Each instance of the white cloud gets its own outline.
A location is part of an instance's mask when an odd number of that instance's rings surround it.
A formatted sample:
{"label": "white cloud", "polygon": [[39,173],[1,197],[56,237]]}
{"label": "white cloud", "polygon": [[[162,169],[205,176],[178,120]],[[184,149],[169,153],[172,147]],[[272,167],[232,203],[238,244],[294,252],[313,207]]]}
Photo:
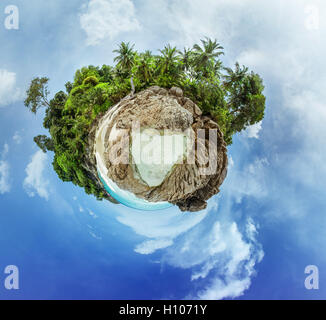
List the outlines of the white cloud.
{"label": "white cloud", "polygon": [[235,298],[243,295],[244,291],[248,289],[251,283],[250,278],[246,278],[239,280],[235,278],[229,277],[224,280],[224,281],[219,278],[215,278],[210,286],[204,290],[199,293],[198,298],[205,300],[220,300],[224,298]]}
{"label": "white cloud", "polygon": [[[205,264],[203,270],[206,271],[201,273],[201,277],[206,277],[208,273],[207,270],[214,272],[215,270],[215,276],[205,288],[199,292],[196,298],[203,299],[214,300],[226,298],[234,298],[242,295],[249,287],[251,283],[251,279],[255,274],[255,265],[261,261],[264,255],[260,245],[256,241],[255,236],[257,231],[251,219],[248,219],[246,230],[247,241],[244,240],[235,223],[230,224],[229,227],[219,228],[215,232],[215,237],[219,240],[220,246],[224,248],[218,252],[214,260],[214,263],[210,262],[209,265],[209,269]],[[222,273],[221,275],[219,266],[224,259],[226,259]]]}
{"label": "white cloud", "polygon": [[12,138],[16,144],[21,144],[22,140],[22,138],[18,131],[16,131]]}
{"label": "white cloud", "polygon": [[251,163],[247,163],[243,166],[239,166],[241,165],[231,167],[228,173],[227,182],[227,187],[223,189],[223,192],[228,194],[231,200],[240,203],[245,196],[255,197],[259,199],[267,196],[268,192],[268,180],[266,176],[266,172],[268,168],[269,164],[268,160],[265,158],[257,158]]}
{"label": "white cloud", "polygon": [[3,106],[10,104],[21,99],[22,98],[22,94],[21,90],[16,87],[16,74],[13,72],[8,71],[4,69],[0,69],[0,107]]}
{"label": "white cloud", "polygon": [[135,8],[131,0],[90,0],[87,6],[86,12],[80,16],[80,20],[81,28],[86,32],[88,45],[96,45],[105,39],[109,38],[111,40],[116,37],[121,33],[126,32],[132,32],[140,29],[140,25],[135,15]]}
{"label": "white cloud", "polygon": [[255,265],[260,262],[263,256],[263,252],[260,245],[255,238],[252,225],[252,220],[248,220],[246,229],[241,233],[236,223],[228,220],[220,219],[214,223],[211,220],[199,225],[195,228],[187,233],[173,246],[167,249],[163,256],[163,262],[176,267],[187,269],[191,268],[192,272],[191,280],[197,289],[189,294],[185,299],[220,299],[237,297],[243,294],[249,287],[251,283],[251,279],[255,274]]}
{"label": "white cloud", "polygon": [[48,189],[49,185],[49,181],[44,177],[44,171],[47,159],[47,155],[40,150],[32,156],[31,162],[26,167],[25,171],[27,175],[24,180],[23,185],[27,193],[30,197],[34,197],[36,193],[41,197],[47,200],[49,199],[49,193]]}
{"label": "white cloud", "polygon": [[10,192],[11,187],[10,182],[10,166],[8,162],[6,161],[5,160],[5,156],[6,157],[9,151],[9,145],[6,143],[5,143],[2,151],[0,154],[1,155],[0,164],[0,194],[2,194]]}
{"label": "white cloud", "polygon": [[101,240],[102,238],[103,237],[99,236],[92,231],[89,231],[89,234],[94,238],[98,240]]}
{"label": "white cloud", "polygon": [[231,155],[229,155],[228,160],[228,170],[230,170],[234,165],[234,161]]}
{"label": "white cloud", "polygon": [[179,208],[174,208],[152,212],[145,212],[127,209],[122,207],[118,209],[119,215],[117,218],[118,221],[132,228],[137,234],[153,239],[166,239],[168,238],[173,239],[192,228],[204,219],[208,212],[207,210],[194,213],[180,214]]}
{"label": "white cloud", "polygon": [[172,245],[173,244],[173,240],[169,239],[159,239],[155,240],[151,240],[145,241],[137,246],[135,249],[135,252],[142,254],[149,254],[153,253],[157,250],[167,248],[167,247]]}
{"label": "white cloud", "polygon": [[9,145],[6,143],[5,142],[3,149],[2,154],[1,152],[1,157],[4,158],[5,158],[9,151]]}
{"label": "white cloud", "polygon": [[8,193],[9,192],[11,188],[9,180],[9,173],[10,167],[8,162],[6,161],[0,160],[0,194]]}
{"label": "white cloud", "polygon": [[87,210],[89,215],[95,219],[99,217],[92,211],[93,210],[88,209]]}
{"label": "white cloud", "polygon": [[243,135],[249,138],[252,138],[259,139],[259,132],[261,131],[262,127],[262,121],[259,122],[246,128],[246,130],[241,133]]}
{"label": "white cloud", "polygon": [[129,210],[121,211],[118,218],[120,222],[131,227],[136,233],[149,238],[136,246],[135,252],[146,255],[151,254],[160,249],[161,263],[177,268],[190,269],[192,274],[189,279],[193,284],[193,290],[186,299],[219,299],[239,296],[250,286],[251,280],[255,273],[254,267],[262,258],[263,252],[260,245],[255,238],[257,231],[252,220],[248,219],[241,233],[238,225],[232,219],[228,207],[218,210],[217,201],[211,200],[208,209],[198,213],[190,213],[182,214],[177,209],[154,212],[141,212]]}

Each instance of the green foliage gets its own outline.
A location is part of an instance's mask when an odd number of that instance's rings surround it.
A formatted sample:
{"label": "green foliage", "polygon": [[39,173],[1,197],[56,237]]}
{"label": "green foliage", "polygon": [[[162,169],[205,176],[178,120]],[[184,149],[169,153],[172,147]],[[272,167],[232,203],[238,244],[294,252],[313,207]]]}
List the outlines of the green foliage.
{"label": "green foliage", "polygon": [[248,69],[245,67],[241,68],[237,62],[234,72],[231,68],[224,68],[227,72],[223,85],[228,93],[228,103],[227,105],[231,119],[230,125],[227,129],[226,134],[231,137],[236,132],[240,132],[248,126],[252,125],[262,120],[264,116],[265,104],[265,97],[262,93],[264,89],[263,82],[259,75],[252,72],[248,74]]}
{"label": "green foliage", "polygon": [[46,135],[40,135],[35,137],[34,136],[34,141],[43,152],[45,153],[48,151],[54,151],[54,144],[52,139],[47,137]]}
{"label": "green foliage", "polygon": [[201,40],[202,44],[202,47],[196,43],[193,47],[193,66],[198,75],[196,77],[202,77],[206,78],[214,71],[214,67],[218,57],[224,54],[222,50],[225,49],[218,44],[216,40],[212,41],[211,39],[206,38],[205,40]]}
{"label": "green foliage", "polygon": [[37,78],[33,79],[31,83],[29,88],[26,93],[26,98],[24,102],[25,106],[29,108],[31,112],[36,113],[39,108],[43,106],[45,107],[50,106],[48,102],[47,97],[49,93],[47,85],[49,79],[45,77],[41,77],[43,78]]}
{"label": "green foliage", "polygon": [[131,92],[131,79],[132,77],[136,93],[151,86],[156,85],[167,88],[178,86],[184,91],[184,95],[193,100],[202,110],[204,114],[213,118],[219,125],[224,134],[224,138],[227,144],[231,144],[233,135],[249,126],[262,120],[265,108],[265,97],[263,93],[264,88],[262,80],[259,76],[236,63],[234,70],[230,68],[224,68],[222,62],[219,58],[223,53],[223,47],[218,44],[216,40],[207,39],[201,40],[201,45],[195,44],[192,49],[185,49],[179,52],[176,47],[166,46],[156,56],[149,51],[139,53],[134,50],[134,46],[127,43],[122,42],[116,51],[115,66],[104,65],[100,67],[88,66],[76,71],[73,82],[65,83],[66,92],[60,91],[48,102],[47,97],[49,93],[47,88],[48,78],[35,78],[27,91],[25,104],[34,114],[41,107],[46,107],[43,125],[49,131],[51,138],[41,134],[33,139],[43,151],[54,151],[53,167],[62,181],[71,181],[77,185],[83,187],[87,193],[93,194],[99,199],[108,198],[103,189],[98,186],[85,168],[85,157],[89,151],[88,136],[91,126],[98,115],[105,112],[124,97]]}
{"label": "green foliage", "polygon": [[89,84],[93,86],[96,86],[99,82],[99,80],[94,76],[90,76],[88,77],[83,81],[83,85],[87,85]]}

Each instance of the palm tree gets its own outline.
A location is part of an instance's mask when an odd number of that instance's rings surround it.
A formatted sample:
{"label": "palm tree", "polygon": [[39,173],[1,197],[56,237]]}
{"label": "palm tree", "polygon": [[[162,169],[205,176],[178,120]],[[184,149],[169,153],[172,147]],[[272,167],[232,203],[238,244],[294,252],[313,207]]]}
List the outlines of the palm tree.
{"label": "palm tree", "polygon": [[151,58],[153,57],[152,52],[149,50],[147,50],[143,53],[144,57]]}
{"label": "palm tree", "polygon": [[134,45],[130,45],[130,43],[121,42],[118,49],[114,50],[113,52],[118,54],[114,59],[115,62],[117,62],[117,65],[120,66],[123,71],[125,71],[130,72],[134,63],[135,53],[134,49],[133,51]]}
{"label": "palm tree", "polygon": [[212,70],[215,76],[219,79],[221,78],[222,74],[221,70],[223,69],[223,65],[221,60],[217,60],[214,64]]}
{"label": "palm tree", "polygon": [[225,82],[224,80],[223,84],[226,89],[230,89],[231,87],[235,85],[239,85],[243,80],[247,74],[248,70],[248,68],[244,66],[241,68],[238,62],[236,62],[234,71],[230,68],[223,68],[226,70],[227,74],[227,75],[224,76]]}
{"label": "palm tree", "polygon": [[188,70],[190,68],[193,61],[193,51],[191,49],[185,48],[184,47],[183,51],[178,51],[180,61],[183,63],[183,70]]}
{"label": "palm tree", "polygon": [[200,69],[205,69],[209,67],[210,67],[211,62],[216,60],[220,55],[224,54],[225,53],[221,50],[225,49],[218,43],[217,44],[217,40],[212,41],[212,40],[206,37],[205,40],[201,40],[202,44],[202,47],[196,43],[193,47],[194,62],[195,62],[197,68]]}
{"label": "palm tree", "polygon": [[118,64],[115,68],[114,71],[114,76],[119,79],[124,79],[126,75],[125,69],[124,71],[121,66],[121,65]]}
{"label": "palm tree", "polygon": [[224,77],[223,87],[225,88],[228,93],[229,98],[228,105],[230,109],[230,114],[234,114],[238,112],[242,105],[246,104],[247,96],[248,91],[246,88],[246,82],[248,74],[248,68],[243,65],[242,69],[237,61],[235,65],[235,71],[230,68],[224,68],[227,73]]}
{"label": "palm tree", "polygon": [[139,55],[139,59],[137,65],[137,73],[141,79],[143,79],[145,83],[151,82],[150,81],[151,79],[154,71],[155,63],[154,65],[154,60],[151,52],[150,51],[146,51],[145,53]]}
{"label": "palm tree", "polygon": [[173,73],[177,71],[178,64],[179,60],[178,57],[178,53],[176,47],[172,47],[168,44],[169,45],[165,46],[163,50],[159,50],[162,55],[163,56],[160,56],[159,64],[159,68],[162,74],[169,73]]}

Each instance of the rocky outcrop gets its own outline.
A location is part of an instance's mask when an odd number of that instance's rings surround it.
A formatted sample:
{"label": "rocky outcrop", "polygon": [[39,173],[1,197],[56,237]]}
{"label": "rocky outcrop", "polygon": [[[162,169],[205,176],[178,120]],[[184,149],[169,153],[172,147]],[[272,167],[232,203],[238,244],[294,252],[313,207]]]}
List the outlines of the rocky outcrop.
{"label": "rocky outcrop", "polygon": [[[202,115],[200,108],[192,101],[183,95],[182,89],[174,87],[169,90],[155,86],[142,91],[135,95],[129,96],[120,101],[106,128],[104,143],[105,153],[105,163],[108,177],[120,187],[133,193],[138,197],[152,202],[167,201],[176,205],[183,211],[198,211],[204,209],[207,205],[206,201],[215,194],[219,192],[219,188],[227,174],[227,152],[222,133],[217,124],[210,118]],[[167,130],[171,133],[187,133],[187,152],[178,163],[174,164],[160,185],[149,185],[141,176],[131,153],[132,131],[136,126],[141,130],[151,128],[160,132]],[[88,160],[90,171],[94,172],[94,150],[92,145],[97,125],[95,125],[89,135],[90,143],[90,156]]]}

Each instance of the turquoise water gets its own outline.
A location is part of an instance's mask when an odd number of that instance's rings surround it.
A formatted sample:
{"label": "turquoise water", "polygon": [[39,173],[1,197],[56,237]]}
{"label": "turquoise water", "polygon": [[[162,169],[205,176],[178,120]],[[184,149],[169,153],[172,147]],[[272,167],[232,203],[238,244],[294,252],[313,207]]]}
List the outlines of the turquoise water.
{"label": "turquoise water", "polygon": [[99,178],[102,182],[105,189],[113,198],[122,204],[128,207],[135,209],[149,211],[166,209],[174,206],[168,202],[149,202],[143,199],[138,198],[132,193],[127,191],[120,188],[112,181],[108,179],[110,184],[109,185],[104,181],[99,172],[98,173]]}

